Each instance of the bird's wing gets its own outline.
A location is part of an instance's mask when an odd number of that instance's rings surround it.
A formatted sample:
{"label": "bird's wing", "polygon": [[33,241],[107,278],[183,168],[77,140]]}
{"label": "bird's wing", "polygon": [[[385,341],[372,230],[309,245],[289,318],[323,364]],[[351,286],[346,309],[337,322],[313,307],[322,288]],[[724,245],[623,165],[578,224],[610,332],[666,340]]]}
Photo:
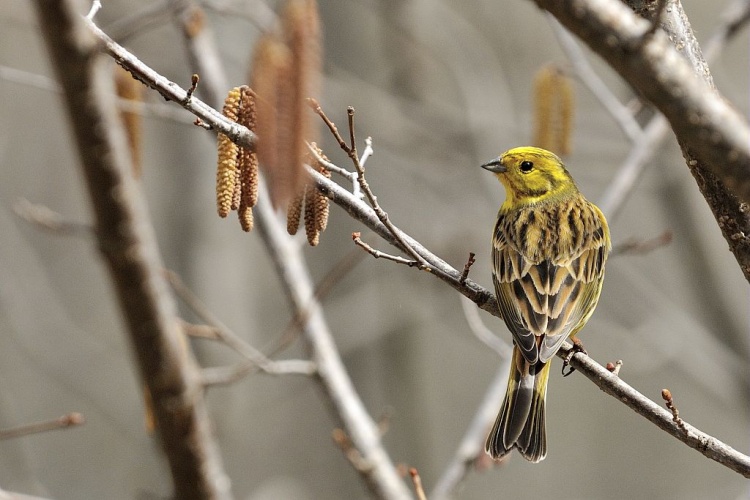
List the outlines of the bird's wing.
{"label": "bird's wing", "polygon": [[601,291],[606,259],[611,247],[606,220],[600,210],[594,205],[582,198],[575,208],[576,216],[582,220],[580,243],[574,246],[568,257],[553,260],[560,273],[563,268],[566,276],[555,299],[554,307],[550,307],[548,311],[553,320],[540,345],[540,360],[545,361],[553,357],[567,337],[577,333],[584,326],[591,316],[597,304]]}
{"label": "bird's wing", "polygon": [[504,320],[528,363],[545,362],[554,355],[566,338],[580,330],[592,314],[599,297],[604,270],[604,264],[609,248],[608,230],[601,212],[584,200],[586,229],[568,252],[557,252],[567,254],[561,257],[523,256],[531,252],[522,250],[525,246],[523,241],[515,241],[506,224],[499,217],[493,241],[493,279],[499,306]]}
{"label": "bird's wing", "polygon": [[537,319],[542,320],[534,311],[524,289],[523,283],[528,280],[528,274],[533,264],[523,256],[519,249],[508,240],[502,229],[502,218],[500,218],[496,226],[492,252],[493,264],[493,279],[498,305],[503,319],[511,333],[523,356],[529,363],[534,364],[538,361],[538,350],[535,325]]}

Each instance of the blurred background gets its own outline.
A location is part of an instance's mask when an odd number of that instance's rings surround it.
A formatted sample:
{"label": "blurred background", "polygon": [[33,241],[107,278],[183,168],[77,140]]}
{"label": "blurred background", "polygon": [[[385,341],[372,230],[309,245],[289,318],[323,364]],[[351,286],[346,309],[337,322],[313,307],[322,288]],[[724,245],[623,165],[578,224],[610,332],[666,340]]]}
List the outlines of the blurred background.
{"label": "blurred background", "polygon": [[[75,410],[86,415],[85,426],[0,442],[0,485],[3,489],[52,498],[152,499],[170,495],[170,479],[157,441],[145,432],[142,392],[112,288],[92,238],[50,234],[20,220],[11,209],[21,197],[47,206],[75,222],[90,222],[89,207],[59,92],[49,85],[52,72],[33,10],[22,0],[0,2],[0,401],[0,429],[52,418]],[[367,163],[369,182],[394,223],[459,270],[471,251],[478,255],[470,277],[490,288],[490,233],[504,193],[496,179],[478,166],[506,149],[531,142],[533,77],[546,62],[568,65],[545,15],[529,1],[387,0],[332,0],[319,3],[325,36],[325,79],[321,102],[333,120],[344,126],[347,106],[356,107],[358,137],[373,136],[375,154]],[[671,230],[673,241],[648,253],[618,255],[609,261],[600,306],[581,335],[589,354],[601,363],[623,359],[622,378],[657,403],[664,387],[670,389],[683,419],[746,454],[750,449],[750,329],[748,286],[685,165],[674,139],[669,136],[641,175],[634,191],[610,223],[614,244],[652,238]],[[442,475],[502,360],[474,336],[466,321],[458,294],[427,274],[366,256],[333,290],[324,302],[325,314],[358,391],[373,416],[391,415],[384,443],[394,461],[418,468],[428,493]],[[748,481],[673,439],[577,374],[563,379],[556,359],[548,397],[549,458],[535,466],[514,455],[501,466],[471,473],[456,492],[456,498],[663,499],[749,498]],[[234,219],[220,220],[215,214],[215,138],[174,105],[174,118],[144,117],[143,183],[164,260],[229,327],[260,349],[278,339],[290,319],[289,309],[271,262],[257,234],[244,234]],[[330,437],[337,423],[318,385],[306,377],[253,375],[231,386],[211,389],[208,397],[218,442],[237,499],[366,498],[369,492]],[[585,196],[599,202],[632,147],[618,126],[581,82],[575,82],[576,108],[573,151],[565,160]],[[215,0],[203,4],[232,87],[246,83],[251,48],[278,2]],[[135,55],[168,78],[187,88],[192,74],[179,30],[167,13],[122,41]],[[711,66],[718,89],[747,116],[749,106],[748,34],[743,30]],[[350,233],[366,229],[335,206],[319,247],[304,249],[312,277],[319,279],[353,249]],[[705,41],[721,21],[723,2],[683,1],[699,40]],[[151,5],[148,1],[109,0],[95,19],[103,29]],[[217,366],[238,360],[227,348],[202,342],[195,345],[202,365]],[[633,94],[605,64],[586,51],[599,75],[625,103]],[[322,148],[337,165],[350,166],[333,141],[323,134]],[[510,337],[501,321],[482,312],[484,323],[507,341]],[[281,357],[305,357],[300,340]],[[147,93],[147,103],[164,103],[155,93]],[[391,252],[385,243],[373,238],[374,247]]]}

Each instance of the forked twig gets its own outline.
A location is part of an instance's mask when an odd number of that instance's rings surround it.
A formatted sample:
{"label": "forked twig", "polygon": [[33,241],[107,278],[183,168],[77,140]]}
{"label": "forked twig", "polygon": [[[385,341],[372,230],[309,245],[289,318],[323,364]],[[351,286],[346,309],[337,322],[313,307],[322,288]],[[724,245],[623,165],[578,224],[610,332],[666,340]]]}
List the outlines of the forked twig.
{"label": "forked twig", "polygon": [[53,430],[58,430],[83,425],[85,422],[85,418],[81,413],[73,412],[52,420],[45,421],[28,424],[8,429],[0,430],[0,441]]}
{"label": "forked twig", "polygon": [[420,268],[421,264],[415,260],[409,260],[399,256],[395,256],[375,249],[371,246],[363,241],[359,232],[352,233],[352,238],[355,244],[377,259],[382,258],[396,263],[403,264],[409,267],[415,267]]}
{"label": "forked twig", "polygon": [[424,258],[410,245],[401,237],[401,231],[391,222],[387,213],[383,210],[365,178],[365,170],[360,160],[357,152],[354,125],[354,108],[350,106],[347,111],[350,141],[350,145],[346,144],[335,125],[328,117],[318,102],[310,98],[308,102],[316,114],[322,118],[341,148],[350,158],[358,174],[358,181],[361,189],[378,218],[388,229],[398,242],[400,249],[407,253],[419,266],[412,266],[428,272],[432,272],[432,268]]}

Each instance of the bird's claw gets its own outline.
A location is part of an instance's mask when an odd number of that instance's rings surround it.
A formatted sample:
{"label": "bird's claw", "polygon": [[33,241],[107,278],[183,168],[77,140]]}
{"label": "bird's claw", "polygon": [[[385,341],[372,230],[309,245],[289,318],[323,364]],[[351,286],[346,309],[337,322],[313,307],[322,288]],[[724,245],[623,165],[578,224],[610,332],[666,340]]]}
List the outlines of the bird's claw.
{"label": "bird's claw", "polygon": [[[581,341],[576,337],[572,337],[573,346],[568,355],[564,358],[562,368],[562,373],[563,377],[567,377],[575,371],[574,367],[570,366],[570,362],[575,354],[578,353],[588,354],[583,345]],[[569,371],[566,372],[566,368],[569,367]]]}

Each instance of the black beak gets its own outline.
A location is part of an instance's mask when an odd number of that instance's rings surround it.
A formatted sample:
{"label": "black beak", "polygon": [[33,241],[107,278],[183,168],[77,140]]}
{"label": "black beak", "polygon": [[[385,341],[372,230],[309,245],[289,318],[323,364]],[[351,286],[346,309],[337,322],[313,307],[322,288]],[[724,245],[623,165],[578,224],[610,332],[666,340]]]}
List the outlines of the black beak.
{"label": "black beak", "polygon": [[507,172],[507,168],[503,165],[500,158],[495,159],[480,166],[490,172],[497,173],[502,173]]}

